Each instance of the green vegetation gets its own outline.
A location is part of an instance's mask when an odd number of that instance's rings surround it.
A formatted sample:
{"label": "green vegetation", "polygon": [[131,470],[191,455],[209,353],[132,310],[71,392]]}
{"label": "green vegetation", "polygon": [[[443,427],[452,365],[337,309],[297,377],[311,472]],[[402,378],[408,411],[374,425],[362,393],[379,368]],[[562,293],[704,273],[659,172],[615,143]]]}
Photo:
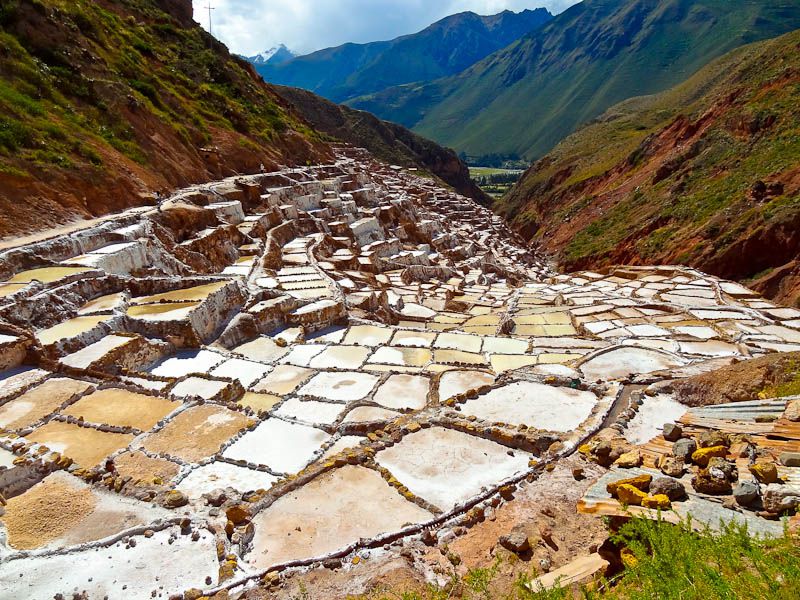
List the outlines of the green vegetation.
{"label": "green vegetation", "polygon": [[516,169],[507,169],[488,167],[469,167],[470,175],[475,183],[488,194],[494,198],[499,198],[505,195],[522,176],[523,171]]}
{"label": "green vegetation", "polygon": [[[68,170],[102,169],[108,157],[118,153],[139,164],[147,166],[160,159],[164,143],[189,149],[212,142],[216,131],[230,131],[260,146],[274,146],[279,135],[291,128],[313,137],[311,130],[279,104],[267,88],[259,84],[225,48],[190,21],[180,22],[181,16],[166,13],[157,2],[145,0],[68,1],[64,0],[0,0],[0,128],[0,166],[4,173],[34,174],[38,168],[51,167]],[[152,142],[154,130],[162,139],[161,146]]]}
{"label": "green vegetation", "polygon": [[532,576],[523,575],[510,585],[501,585],[497,578],[497,569],[481,569],[470,571],[464,578],[455,577],[445,588],[431,587],[422,592],[402,591],[383,592],[370,596],[371,600],[562,600],[577,598],[592,600],[785,600],[797,598],[796,584],[800,577],[800,540],[796,535],[787,533],[777,540],[752,539],[744,526],[733,524],[716,533],[709,530],[694,532],[690,522],[675,525],[636,517],[611,538],[625,553],[623,571],[609,580],[578,590],[559,588],[535,593],[529,585]]}
{"label": "green vegetation", "polygon": [[786,33],[800,27],[800,5],[782,0],[678,0],[626,0],[620,1],[588,0],[572,6],[541,28],[457,75],[426,83],[414,83],[390,88],[355,99],[350,104],[406,126],[441,143],[475,156],[492,153],[517,154],[531,160],[541,157],[573,131],[602,114],[608,107],[633,96],[656,93],[680,83],[708,62],[741,45]]}

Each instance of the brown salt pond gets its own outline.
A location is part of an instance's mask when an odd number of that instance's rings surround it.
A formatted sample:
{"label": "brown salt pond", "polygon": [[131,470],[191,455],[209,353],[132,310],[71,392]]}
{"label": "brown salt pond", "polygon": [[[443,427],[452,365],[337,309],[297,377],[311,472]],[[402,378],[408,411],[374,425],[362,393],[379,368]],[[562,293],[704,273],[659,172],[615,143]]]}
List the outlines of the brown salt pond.
{"label": "brown salt pond", "polygon": [[107,456],[127,446],[135,436],[127,434],[103,432],[91,428],[58,421],[51,421],[26,436],[27,440],[39,443],[74,460],[80,467],[89,468],[96,466],[105,460]]}
{"label": "brown salt pond", "polygon": [[402,529],[406,524],[424,522],[432,518],[432,514],[405,499],[386,483],[376,471],[356,466],[346,466],[320,476],[301,488],[280,498],[254,518],[256,532],[252,550],[246,557],[248,564],[261,569],[293,560],[324,556],[359,540]]}
{"label": "brown salt pond", "polygon": [[162,429],[146,438],[143,446],[148,452],[173,456],[188,462],[197,462],[218,452],[223,444],[242,429],[250,424],[249,419],[240,413],[212,405],[203,405],[190,408],[177,415]]}
{"label": "brown salt pond", "polygon": [[146,524],[156,518],[165,516],[165,511],[144,506],[133,500],[95,490],[77,478],[60,471],[52,474],[19,496],[10,499],[2,520],[6,526],[11,546],[18,549],[34,549],[44,547],[67,547],[102,539],[129,528]]}
{"label": "brown salt pond", "polygon": [[141,431],[146,431],[152,428],[159,421],[180,406],[179,402],[167,400],[163,398],[134,393],[120,388],[108,388],[83,397],[77,402],[62,412],[77,418],[82,417],[88,422],[124,427],[132,427]]}
{"label": "brown salt pond", "polygon": [[168,482],[178,475],[180,465],[162,458],[152,458],[140,451],[132,451],[121,454],[114,459],[115,470],[122,477],[130,476],[135,484],[139,483],[146,485],[162,482]]}
{"label": "brown salt pond", "polygon": [[41,384],[32,388],[15,399],[0,406],[0,427],[11,429],[22,429],[31,425],[55,411],[72,397],[85,392],[92,388],[92,384],[77,380],[66,378],[57,378],[48,380]]}

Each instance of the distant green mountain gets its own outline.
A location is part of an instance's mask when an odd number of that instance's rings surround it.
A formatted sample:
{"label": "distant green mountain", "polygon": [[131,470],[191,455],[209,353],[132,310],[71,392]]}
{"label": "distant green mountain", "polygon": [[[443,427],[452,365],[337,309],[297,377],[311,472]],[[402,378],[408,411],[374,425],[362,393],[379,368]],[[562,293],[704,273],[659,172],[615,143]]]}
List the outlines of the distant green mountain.
{"label": "distant green mountain", "polygon": [[458,73],[492,53],[504,47],[550,20],[552,16],[545,8],[516,13],[507,11],[491,16],[480,16],[469,11],[450,16],[435,23],[421,32],[392,40],[365,44],[349,44],[322,50],[279,64],[252,61],[258,72],[269,82],[307,89],[337,102],[378,91],[388,87],[411,82],[431,80]]}
{"label": "distant green mountain", "polygon": [[795,0],[585,0],[552,19],[549,23],[504,49],[493,54],[459,74],[428,83],[416,83],[394,87],[350,101],[350,105],[412,128],[417,132],[470,155],[515,154],[532,160],[541,156],[578,127],[596,117],[612,105],[627,98],[659,92],[678,84],[711,60],[743,44],[774,37],[800,27],[800,3]]}

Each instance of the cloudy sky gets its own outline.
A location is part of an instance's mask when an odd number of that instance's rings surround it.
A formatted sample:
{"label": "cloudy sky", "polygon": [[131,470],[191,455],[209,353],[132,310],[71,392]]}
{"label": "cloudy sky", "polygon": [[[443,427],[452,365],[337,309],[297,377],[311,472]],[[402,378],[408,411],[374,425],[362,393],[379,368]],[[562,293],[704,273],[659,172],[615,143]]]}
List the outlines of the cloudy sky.
{"label": "cloudy sky", "polygon": [[[351,41],[360,43],[388,39],[418,31],[435,21],[450,14],[468,10],[483,14],[494,14],[505,9],[517,10],[546,6],[553,12],[559,12],[578,0],[209,0],[215,9],[212,13],[212,32],[236,53],[251,55],[283,43],[296,52],[305,53]],[[208,0],[193,0],[196,20],[204,27],[208,28]]]}

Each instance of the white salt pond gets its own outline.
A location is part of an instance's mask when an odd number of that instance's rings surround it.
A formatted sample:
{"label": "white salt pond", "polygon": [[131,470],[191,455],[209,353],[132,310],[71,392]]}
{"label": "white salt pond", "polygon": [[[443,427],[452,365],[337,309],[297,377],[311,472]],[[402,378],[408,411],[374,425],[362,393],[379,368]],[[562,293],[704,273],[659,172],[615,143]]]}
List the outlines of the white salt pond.
{"label": "white salt pond", "polygon": [[261,489],[268,490],[278,479],[268,473],[234,465],[219,461],[195,469],[178,484],[177,489],[183,492],[192,499],[198,499],[204,494],[220,489],[232,488],[242,493]]}
{"label": "white salt pond", "polygon": [[[181,535],[178,527],[157,532],[150,538],[136,536],[136,546],[128,548],[121,541],[109,547],[98,547],[62,554],[0,561],[0,597],[11,599],[49,600],[60,593],[69,598],[76,592],[86,591],[89,598],[116,600],[151,600],[153,591],[165,598],[193,587],[204,588],[207,576],[216,583],[219,567],[216,552],[216,540],[210,532],[204,529],[198,529],[199,539],[192,542],[192,536]],[[172,544],[167,543],[171,535],[176,536]]]}
{"label": "white salt pond", "polygon": [[334,423],[345,409],[345,405],[311,400],[301,400],[298,398],[290,398],[281,405],[279,409],[274,412],[275,416],[291,417],[310,424],[322,424],[329,425]]}
{"label": "white salt pond", "polygon": [[375,402],[387,408],[394,409],[402,409],[419,410],[426,407],[430,384],[428,377],[410,375],[391,375],[378,389],[373,397]]}
{"label": "white salt pond", "polygon": [[336,401],[352,401],[364,399],[372,390],[378,381],[378,377],[366,373],[352,372],[344,372],[334,373],[324,372],[318,374],[299,390],[298,394],[318,397]]}
{"label": "white salt pond", "polygon": [[406,524],[425,522],[434,517],[431,513],[404,499],[397,491],[390,487],[376,471],[358,466],[345,466],[339,469],[323,474],[301,488],[280,498],[253,519],[256,531],[253,543],[253,549],[246,557],[248,564],[260,569],[294,560],[321,557],[354,543],[361,539],[401,530]]}
{"label": "white salt pond", "polygon": [[226,359],[223,355],[207,350],[189,350],[179,352],[173,357],[166,359],[150,369],[150,373],[157,376],[178,378],[187,375],[195,373],[206,373]]}
{"label": "white salt pond", "polygon": [[523,424],[539,429],[560,432],[568,432],[576,429],[588,418],[597,402],[596,396],[591,392],[551,386],[534,382],[520,381],[495,389],[484,395],[466,402],[462,407],[463,414],[472,415],[487,421]]}
{"label": "white salt pond", "polygon": [[580,370],[589,381],[601,380],[624,379],[634,374],[644,374],[656,371],[675,368],[685,364],[678,357],[644,348],[624,347],[605,352],[591,358],[580,366]]}
{"label": "white salt pond", "polygon": [[294,473],[300,471],[311,461],[315,454],[329,437],[324,431],[312,427],[288,422],[275,418],[269,418],[255,429],[245,434],[223,453],[223,457],[232,460],[243,460],[268,467],[278,473]]}
{"label": "white salt pond", "polygon": [[476,495],[486,488],[527,470],[531,455],[515,449],[509,456],[509,449],[497,443],[446,428],[434,427],[408,435],[399,443],[378,453],[375,459],[416,495],[446,511]]}
{"label": "white salt pond", "polygon": [[441,375],[439,386],[439,400],[444,401],[457,395],[473,389],[480,389],[481,387],[494,384],[495,376],[491,374],[482,371],[466,370],[452,370]]}
{"label": "white salt pond", "polygon": [[688,408],[675,400],[669,394],[660,394],[652,397],[644,396],[643,402],[634,418],[629,422],[628,426],[624,432],[624,436],[630,443],[638,445],[643,444],[661,434],[664,424],[677,421],[687,412]]}

